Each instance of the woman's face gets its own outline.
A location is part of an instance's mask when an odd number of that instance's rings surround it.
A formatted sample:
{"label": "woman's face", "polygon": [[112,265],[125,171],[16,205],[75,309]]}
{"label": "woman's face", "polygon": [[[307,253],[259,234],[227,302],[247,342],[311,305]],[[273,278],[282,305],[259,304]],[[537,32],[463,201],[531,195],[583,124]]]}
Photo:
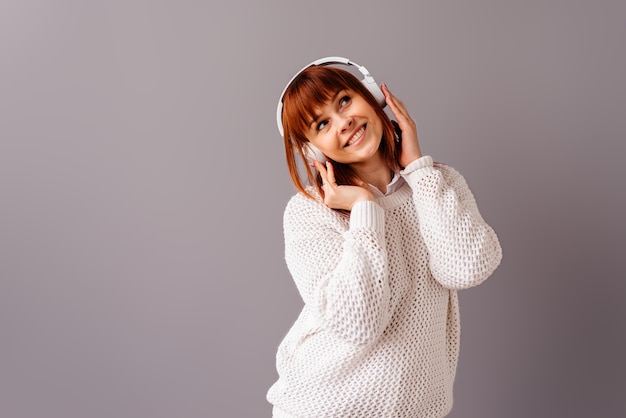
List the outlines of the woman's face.
{"label": "woman's face", "polygon": [[382,121],[370,104],[359,94],[351,90],[347,89],[338,91],[331,100],[315,112],[306,134],[307,139],[328,157],[340,163],[351,164],[365,162],[377,154],[382,136],[383,128]]}

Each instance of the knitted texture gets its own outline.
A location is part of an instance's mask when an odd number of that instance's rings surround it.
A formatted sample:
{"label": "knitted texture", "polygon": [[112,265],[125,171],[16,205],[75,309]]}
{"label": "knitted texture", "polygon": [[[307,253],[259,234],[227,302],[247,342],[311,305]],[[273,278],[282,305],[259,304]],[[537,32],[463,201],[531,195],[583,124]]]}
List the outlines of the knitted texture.
{"label": "knitted texture", "polygon": [[451,410],[453,384],[458,360],[460,328],[457,290],[478,285],[491,275],[500,262],[502,253],[496,234],[484,221],[477,208],[474,197],[462,176],[449,166],[433,163],[431,157],[425,156],[413,162],[400,173],[407,183],[393,194],[378,199],[355,204],[348,219],[325,206],[319,199],[315,201],[298,194],[289,201],[284,214],[285,254],[287,265],[304,303],[303,310],[278,348],[276,365],[279,377],[267,394],[268,401],[275,406],[275,414],[288,417],[443,417]]}

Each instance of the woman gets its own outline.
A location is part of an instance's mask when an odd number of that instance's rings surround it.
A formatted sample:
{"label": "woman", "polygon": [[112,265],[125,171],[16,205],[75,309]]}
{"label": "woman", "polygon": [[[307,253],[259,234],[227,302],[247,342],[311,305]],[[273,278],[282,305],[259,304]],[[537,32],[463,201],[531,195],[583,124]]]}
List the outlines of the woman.
{"label": "woman", "polygon": [[[448,165],[434,163],[429,156],[422,155],[415,124],[403,104],[382,84],[382,93],[398,124],[391,121],[369,90],[349,72],[329,66],[313,65],[300,72],[286,89],[282,102],[282,125],[289,169],[298,193],[289,201],[284,214],[285,260],[304,302],[304,308],[277,350],[278,379],[266,395],[274,407],[274,417],[443,417],[452,409],[452,391],[459,350],[459,311],[456,291],[478,285],[490,276],[501,261],[502,252],[496,235],[480,216],[473,196],[462,176]],[[310,159],[311,147],[324,154],[327,162],[311,161],[314,168],[305,163],[305,176],[298,171],[297,157]]]}

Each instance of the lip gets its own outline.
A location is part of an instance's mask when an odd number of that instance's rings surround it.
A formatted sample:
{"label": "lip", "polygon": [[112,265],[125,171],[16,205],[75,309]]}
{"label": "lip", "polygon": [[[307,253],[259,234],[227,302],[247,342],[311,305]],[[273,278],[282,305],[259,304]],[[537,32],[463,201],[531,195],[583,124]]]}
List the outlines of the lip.
{"label": "lip", "polygon": [[[344,146],[344,148],[351,147],[355,146],[359,144],[364,140],[367,130],[367,124],[363,124],[356,129],[355,130],[350,136],[348,140]],[[362,129],[364,129],[363,133],[359,139],[355,142],[351,144],[349,144],[355,134],[361,130]]]}

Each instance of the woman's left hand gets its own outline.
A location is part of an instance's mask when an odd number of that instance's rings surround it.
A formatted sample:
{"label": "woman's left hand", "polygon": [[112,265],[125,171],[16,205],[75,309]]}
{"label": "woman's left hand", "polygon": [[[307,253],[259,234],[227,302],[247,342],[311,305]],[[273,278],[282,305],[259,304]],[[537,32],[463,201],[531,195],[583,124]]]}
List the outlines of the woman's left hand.
{"label": "woman's left hand", "polygon": [[385,97],[386,102],[395,117],[402,132],[402,138],[401,149],[398,160],[401,167],[405,167],[415,160],[423,156],[422,155],[419,144],[416,124],[409,114],[403,103],[390,92],[385,83],[383,83],[381,89]]}

